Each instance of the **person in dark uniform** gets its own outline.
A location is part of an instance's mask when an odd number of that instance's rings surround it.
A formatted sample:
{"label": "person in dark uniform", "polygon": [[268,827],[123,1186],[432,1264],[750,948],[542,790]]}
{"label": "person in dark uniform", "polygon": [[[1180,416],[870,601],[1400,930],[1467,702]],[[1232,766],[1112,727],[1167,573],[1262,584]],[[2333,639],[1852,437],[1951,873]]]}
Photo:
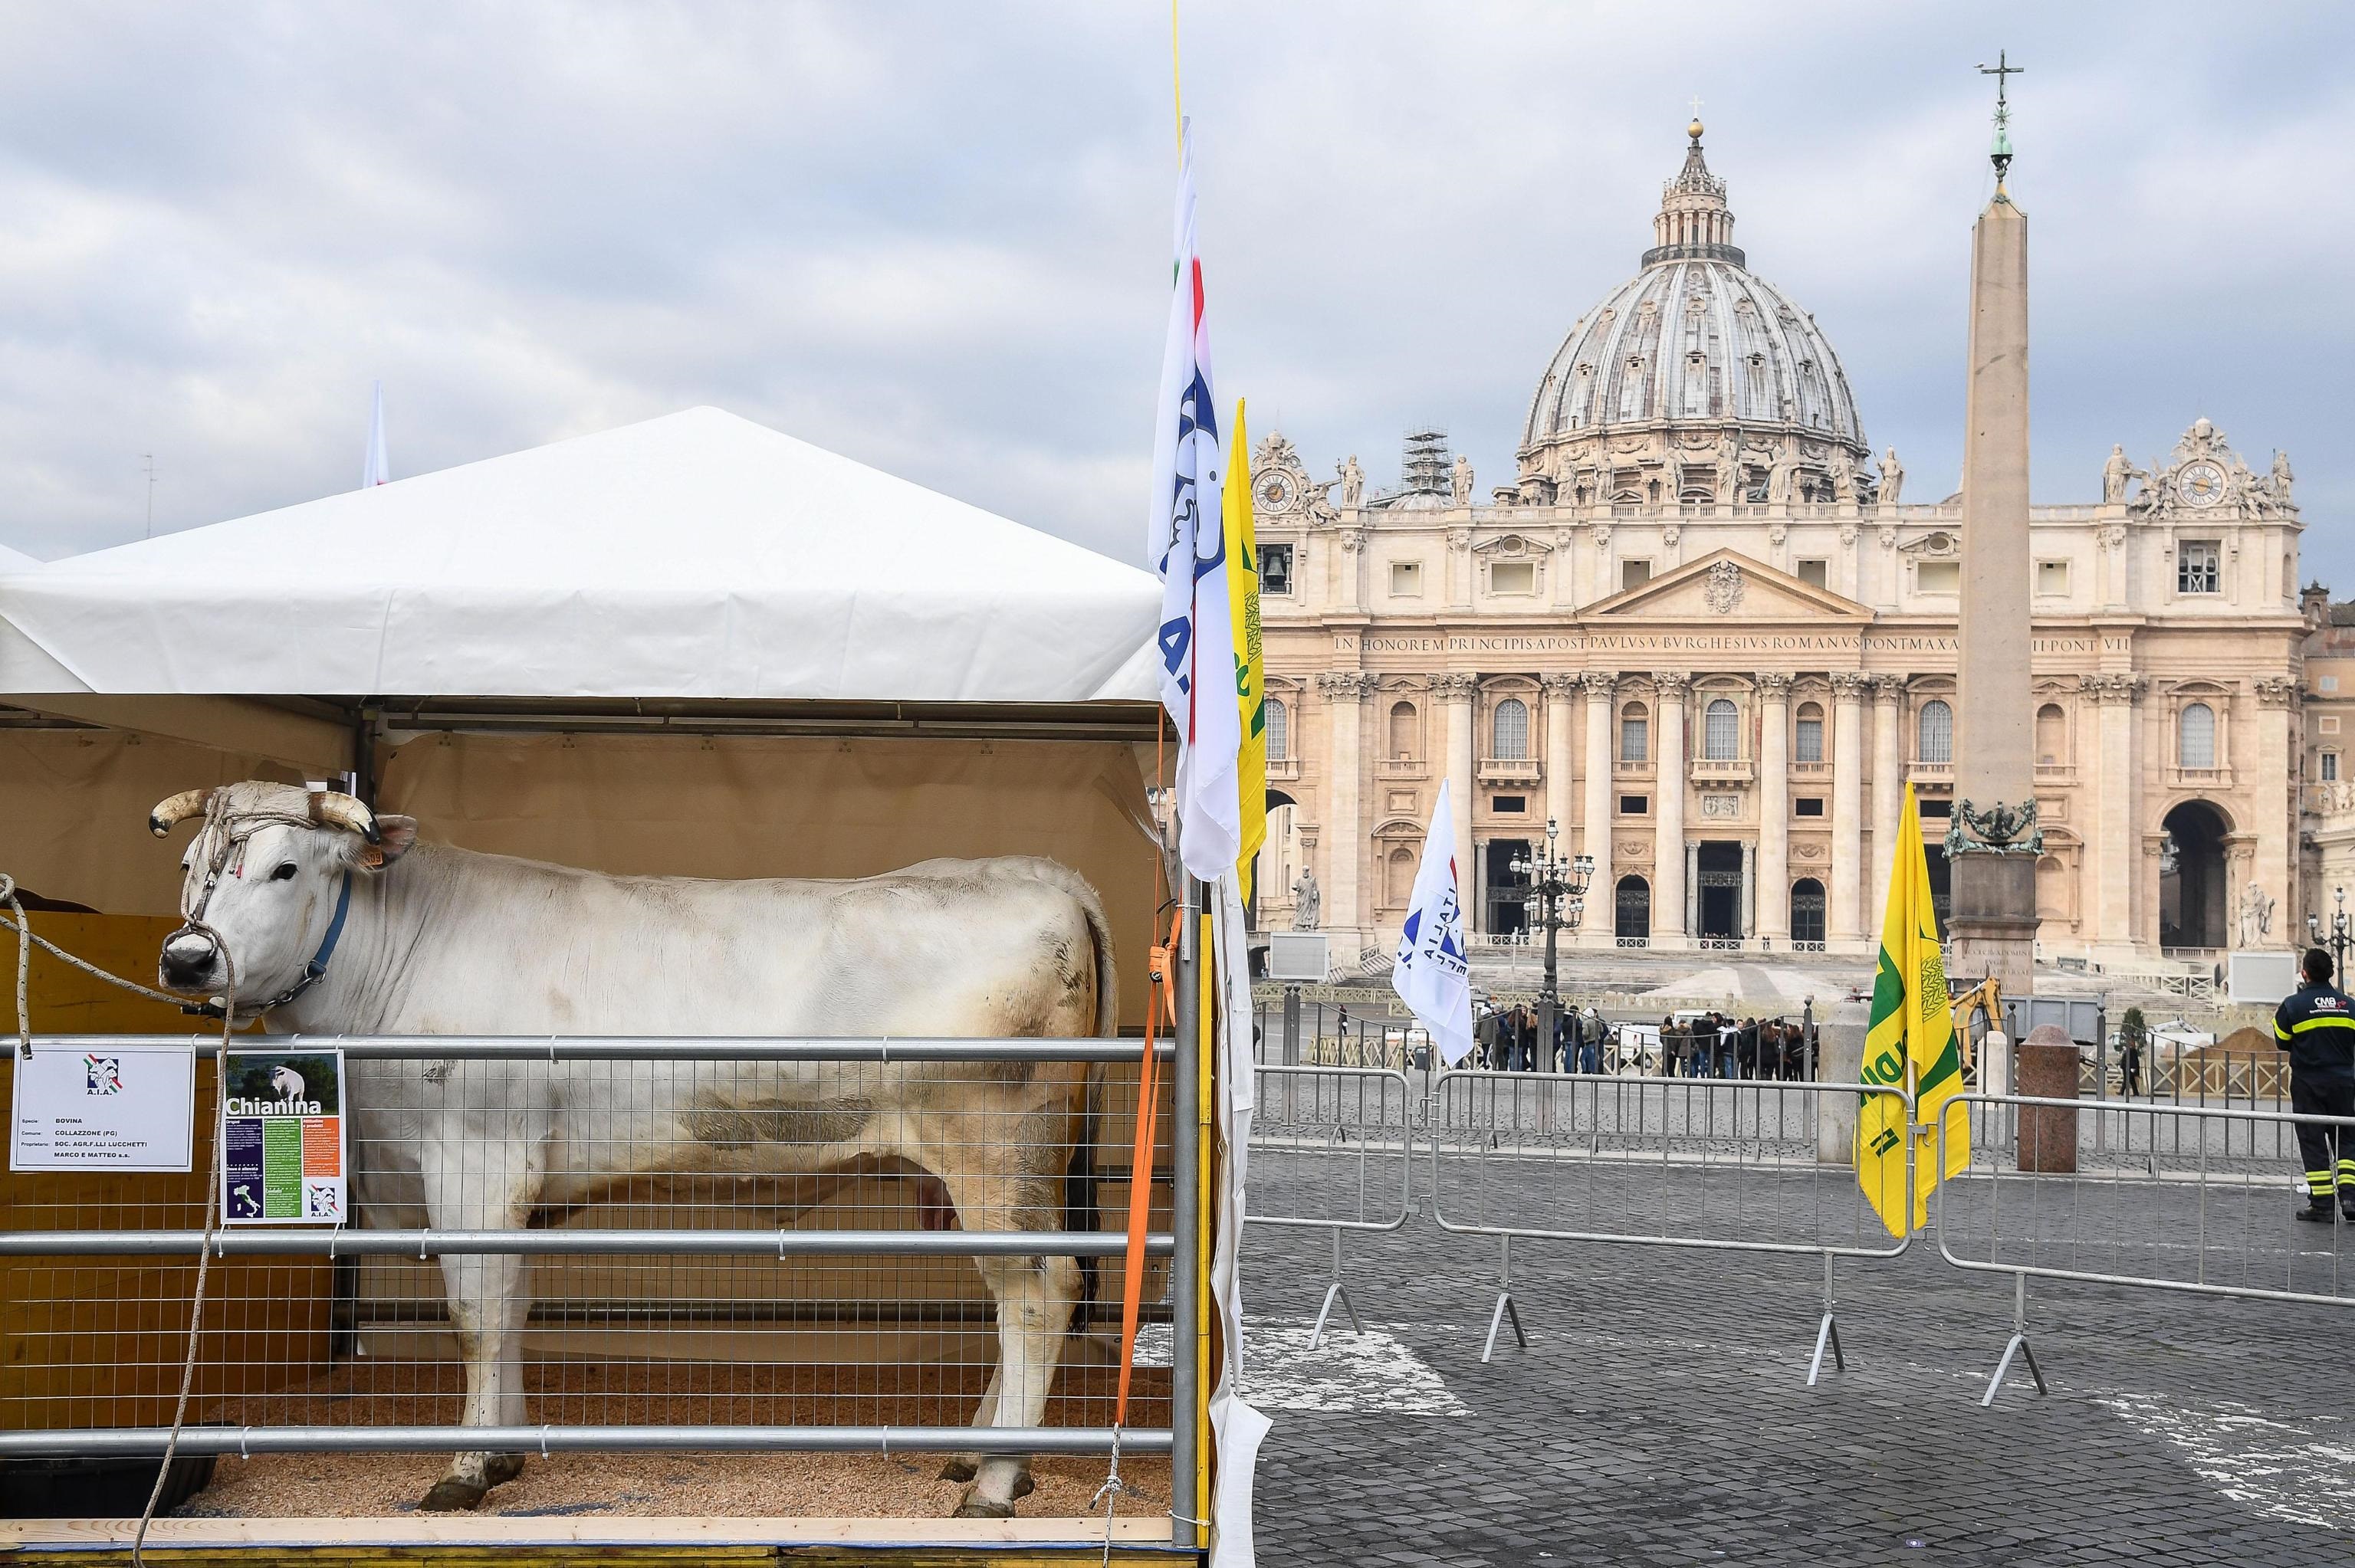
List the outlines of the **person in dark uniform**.
{"label": "person in dark uniform", "polygon": [[[2326,950],[2312,948],[2305,955],[2300,968],[2306,983],[2277,1007],[2274,1030],[2277,1046],[2290,1054],[2290,1108],[2300,1116],[2355,1118],[2355,1001],[2332,982],[2333,960]],[[2301,1221],[2331,1224],[2338,1210],[2355,1222],[2355,1128],[2300,1122],[2296,1131],[2305,1165],[2309,1203],[2296,1215]]]}

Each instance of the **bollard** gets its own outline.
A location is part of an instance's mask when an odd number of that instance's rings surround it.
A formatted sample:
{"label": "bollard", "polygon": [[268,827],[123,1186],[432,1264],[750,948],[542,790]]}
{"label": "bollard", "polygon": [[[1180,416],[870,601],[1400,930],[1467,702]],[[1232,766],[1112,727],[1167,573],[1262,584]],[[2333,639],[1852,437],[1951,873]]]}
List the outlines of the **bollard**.
{"label": "bollard", "polygon": [[2011,1045],[2009,1036],[1999,1029],[1990,1029],[1981,1041],[1979,1048],[1979,1093],[1998,1097],[2012,1094]]}
{"label": "bollard", "polygon": [[[1869,1003],[1845,1001],[1835,1004],[1818,1028],[1817,1036],[1821,1056],[1817,1065],[1820,1082],[1854,1083],[1859,1080],[1870,1013]],[[1854,1096],[1824,1095],[1818,1109],[1817,1163],[1834,1165],[1852,1163],[1859,1106]]]}
{"label": "bollard", "polygon": [[[2079,1096],[2080,1049],[2063,1027],[2056,1024],[2039,1024],[2018,1047],[2016,1065],[2019,1094],[2030,1097],[2075,1100]],[[2021,1106],[2017,1132],[2017,1168],[2024,1173],[2074,1173],[2078,1168],[2078,1110],[2073,1106]]]}

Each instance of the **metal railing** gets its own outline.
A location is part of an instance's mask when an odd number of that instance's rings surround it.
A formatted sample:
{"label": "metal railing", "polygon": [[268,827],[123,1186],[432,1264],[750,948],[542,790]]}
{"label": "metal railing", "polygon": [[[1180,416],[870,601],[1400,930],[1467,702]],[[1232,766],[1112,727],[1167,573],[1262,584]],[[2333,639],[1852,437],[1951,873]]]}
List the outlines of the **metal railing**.
{"label": "metal railing", "polygon": [[[205,1226],[206,1185],[221,1122],[198,1101],[196,1173],[53,1172],[13,1193],[0,1234],[0,1266],[12,1312],[0,1399],[0,1457],[157,1454],[166,1444],[197,1253],[216,1258],[183,1454],[696,1449],[1168,1454],[1185,1477],[1199,1404],[1188,1284],[1199,1269],[1198,1204],[1157,1194],[1144,1250],[1174,1334],[1167,1371],[1144,1368],[1130,1424],[1114,1432],[1110,1367],[1076,1353],[1105,1300],[1117,1309],[1127,1182],[1133,1098],[1137,1041],[280,1035],[232,1041],[231,1050],[343,1054],[352,1208],[370,1224]],[[1165,1139],[1188,1110],[1191,1048],[1163,1044],[1177,1105],[1162,1115]],[[155,1035],[37,1037],[35,1050],[95,1054]],[[1193,1139],[1172,1137],[1166,1179],[1180,1189],[1194,1177]],[[1075,1146],[1038,1140],[1070,1108],[1083,1130]],[[979,1405],[975,1425],[940,1422],[960,1401]],[[204,1034],[192,1049],[210,1060],[220,1041]]]}
{"label": "metal railing", "polygon": [[1346,1232],[1380,1233],[1400,1230],[1412,1212],[1414,1144],[1424,1105],[1402,1070],[1322,1065],[1263,1065],[1256,1070],[1256,1118],[1252,1153],[1258,1190],[1324,1194],[1327,1202],[1297,1204],[1300,1213],[1254,1204],[1245,1220],[1255,1224],[1325,1230],[1329,1233],[1331,1276],[1308,1342],[1312,1351],[1320,1345],[1330,1313],[1337,1301],[1356,1330],[1363,1330],[1343,1276],[1343,1241]]}
{"label": "metal railing", "polygon": [[[2355,1120],[2240,1107],[2133,1103],[1974,1094],[1948,1101],[1934,1146],[1943,1176],[1934,1210],[1940,1253],[1955,1268],[2009,1276],[2015,1284],[2012,1334],[1980,1404],[1992,1404],[2016,1357],[2023,1357],[2041,1393],[2046,1387],[2027,1332],[2027,1282],[2030,1277],[2202,1295],[2355,1306],[2355,1226],[2295,1224],[2287,1173],[2320,1170],[2334,1185],[2339,1152],[2355,1159]],[[1954,1171],[1948,1142],[1967,1120],[1968,1165]]]}
{"label": "metal railing", "polygon": [[1891,1237],[1859,1188],[1844,1148],[1834,1149],[1843,1119],[1826,1116],[1827,1097],[1888,1097],[1903,1108],[1902,1091],[1860,1085],[1736,1079],[1673,1079],[1459,1071],[1442,1074],[1434,1086],[1430,1130],[1434,1219],[1443,1231],[1499,1238],[1501,1283],[1482,1359],[1489,1360],[1504,1322],[1527,1344],[1511,1288],[1511,1244],[1516,1238],[1817,1255],[1824,1261],[1823,1308],[1808,1383],[1817,1381],[1826,1351],[1845,1369],[1838,1337],[1834,1260],[1892,1257],[1906,1250],[1911,1237]]}

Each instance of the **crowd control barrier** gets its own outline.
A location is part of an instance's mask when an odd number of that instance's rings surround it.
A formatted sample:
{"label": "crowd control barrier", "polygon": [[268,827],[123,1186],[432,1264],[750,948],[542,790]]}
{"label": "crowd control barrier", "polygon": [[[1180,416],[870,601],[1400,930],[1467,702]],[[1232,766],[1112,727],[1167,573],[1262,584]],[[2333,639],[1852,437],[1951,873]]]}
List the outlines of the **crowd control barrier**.
{"label": "crowd control barrier", "polygon": [[1846,1368],[1837,1322],[1836,1261],[1894,1257],[1907,1249],[1911,1237],[1891,1237],[1862,1194],[1839,1128],[1852,1128],[1858,1097],[1880,1096],[1905,1105],[1901,1090],[1852,1084],[1464,1071],[1443,1072],[1433,1088],[1430,1128],[1434,1218],[1442,1230],[1499,1239],[1501,1277],[1482,1359],[1490,1360],[1504,1323],[1527,1345],[1510,1281],[1513,1241],[1586,1242],[1817,1256],[1823,1263],[1823,1308],[1807,1383],[1817,1383],[1828,1352],[1836,1368]]}
{"label": "crowd control barrier", "polygon": [[[363,1037],[258,1036],[230,1048],[341,1060],[358,1110],[345,1125],[355,1224],[207,1225],[216,1036],[197,1040],[195,1175],[60,1171],[17,1177],[0,1240],[10,1340],[0,1391],[0,1458],[162,1453],[171,1432],[197,1255],[211,1253],[208,1305],[180,1453],[719,1449],[1167,1454],[1188,1478],[1200,1414],[1197,1323],[1175,1287],[1201,1266],[1195,1139],[1174,1138],[1174,1174],[1153,1192],[1145,1298],[1170,1325],[1169,1366],[1141,1368],[1129,1425],[1114,1424],[1117,1351],[1091,1357],[1071,1318],[1118,1324],[1125,1251],[1129,1154],[1141,1042],[1107,1040]],[[998,1408],[1007,1335],[1037,1332],[1060,1357],[1042,1414]],[[1090,1107],[1069,1175],[1036,1131],[1068,1123],[1038,1105]],[[156,1036],[42,1037],[34,1048],[103,1057]],[[540,1163],[526,1213],[492,1213],[519,1160]],[[776,1151],[799,1148],[844,1156],[826,1170],[780,1168]],[[496,1410],[471,1393],[463,1373],[496,1363]],[[1162,1044],[1165,1082],[1188,1083],[1191,1048]],[[1308,1098],[1336,1105],[1343,1092],[1328,1080]],[[1401,1104],[1396,1075],[1374,1075]]]}
{"label": "crowd control barrier", "polygon": [[[1945,1103],[1942,1126],[1967,1118],[1971,1156],[1965,1171],[1945,1170],[1934,1206],[1939,1249],[1945,1261],[1961,1269],[2011,1277],[2014,1322],[2002,1356],[1980,1402],[1991,1405],[2017,1359],[2023,1361],[2040,1393],[2047,1388],[2028,1332],[2028,1280],[2040,1278],[2211,1296],[2328,1305],[2355,1304],[2355,1225],[2296,1222],[2306,1198],[2300,1130],[2339,1143],[2316,1168],[2335,1172],[2338,1152],[2355,1160],[2355,1120],[2255,1108],[1973,1094]],[[1920,1158],[1945,1162],[1945,1139],[1924,1139]]]}
{"label": "crowd control barrier", "polygon": [[1263,1065],[1256,1069],[1256,1104],[1248,1224],[1327,1230],[1331,1239],[1331,1276],[1309,1340],[1310,1350],[1319,1346],[1334,1305],[1340,1304],[1353,1329],[1363,1330],[1342,1275],[1344,1234],[1393,1232],[1402,1227],[1411,1211],[1416,1125],[1422,1107],[1401,1071],[1369,1067]]}

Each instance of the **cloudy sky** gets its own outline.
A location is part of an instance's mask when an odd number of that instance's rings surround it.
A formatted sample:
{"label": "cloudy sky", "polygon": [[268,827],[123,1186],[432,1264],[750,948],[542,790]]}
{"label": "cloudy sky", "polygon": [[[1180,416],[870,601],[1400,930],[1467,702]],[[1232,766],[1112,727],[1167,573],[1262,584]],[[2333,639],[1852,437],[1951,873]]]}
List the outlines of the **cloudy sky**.
{"label": "cloudy sky", "polygon": [[[1156,0],[1003,4],[58,5],[0,4],[0,542],[49,556],[138,538],[152,503],[159,533],[308,499],[357,482],[371,379],[384,381],[394,472],[404,476],[709,402],[1114,554],[1132,555],[1141,520],[1174,174],[1167,6]],[[1898,447],[1920,495],[1950,490],[1959,463],[1967,226],[1987,194],[1987,85],[1971,68],[2006,47],[2018,62],[2015,193],[2032,218],[2036,499],[2092,500],[2112,440],[2146,462],[2204,413],[2260,468],[2275,446],[2292,453],[2307,527],[2307,571],[2355,594],[2355,450],[2348,440],[2355,212],[2355,10],[2344,6],[1410,4],[1184,1],[1184,94],[1199,134],[1213,330],[1222,393],[1249,396],[1255,429],[1279,425],[1319,471],[1351,450],[1389,483],[1409,424],[1444,424],[1487,485],[1504,478],[1535,381],[1572,319],[1634,269],[1696,94],[1753,267],[1814,313],[1843,356],[1874,443]]]}

